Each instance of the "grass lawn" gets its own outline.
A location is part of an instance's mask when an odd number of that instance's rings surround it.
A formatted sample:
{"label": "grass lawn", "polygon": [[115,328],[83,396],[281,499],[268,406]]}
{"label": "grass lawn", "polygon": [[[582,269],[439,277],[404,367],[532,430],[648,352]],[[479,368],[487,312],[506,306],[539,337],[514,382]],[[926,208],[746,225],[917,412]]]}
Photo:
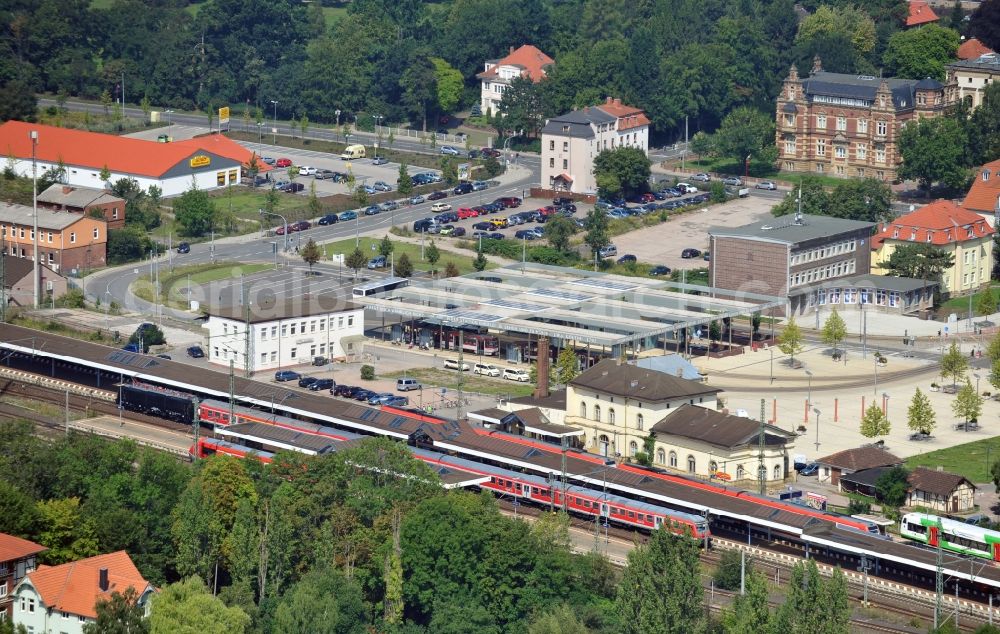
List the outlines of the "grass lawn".
{"label": "grass lawn", "polygon": [[[235,216],[246,219],[260,220],[259,210],[266,207],[266,197],[268,189],[260,187],[256,189],[244,187],[233,187],[230,194],[229,189],[216,190],[211,194],[218,209],[227,210],[231,207]],[[286,211],[304,208],[307,204],[307,199],[297,195],[280,192],[273,211],[280,213]],[[272,217],[264,222],[280,222]]]}
{"label": "grass lawn", "polygon": [[[818,178],[826,187],[833,187],[843,182],[847,179],[832,176],[812,173],[783,172],[772,167],[751,162],[749,172],[750,177],[773,179],[796,184],[806,175]],[[702,159],[685,161],[685,168],[734,175],[742,178],[745,174],[741,163],[730,158],[720,158],[710,159]],[[680,167],[680,162],[671,162],[671,166]]]}
{"label": "grass lawn", "polygon": [[[188,309],[187,301],[178,301],[173,298],[182,298],[186,296],[181,290],[186,288],[189,275],[192,285],[205,284],[214,281],[248,275],[273,268],[271,264],[241,264],[234,262],[221,262],[223,263],[195,265],[176,268],[173,272],[167,273],[161,272],[160,279],[160,301],[166,300],[166,305],[183,310]],[[140,276],[132,289],[135,295],[149,302],[154,302],[154,294],[151,287],[149,274]]]}
{"label": "grass lawn", "polygon": [[[471,264],[475,255],[465,254],[455,251],[446,250],[442,241],[435,241],[441,256],[436,266],[438,270],[442,273],[448,261],[454,262],[462,275],[476,271]],[[420,260],[421,248],[419,244],[393,240],[396,262],[403,253],[407,254],[416,270],[430,270],[430,263]],[[354,251],[356,241],[352,238],[327,244],[322,246],[325,256],[337,253],[349,254]],[[360,249],[367,256],[372,257],[376,254],[381,238],[360,237]],[[489,262],[487,269],[497,268],[497,264]],[[375,245],[376,251],[372,252],[372,245]]]}
{"label": "grass lawn", "polygon": [[[950,310],[959,312],[963,315],[967,315],[969,306],[969,296],[952,298],[942,303],[939,310],[946,311]],[[978,308],[979,301],[983,293],[979,292],[972,295],[972,307],[975,315],[978,316],[982,315]],[[995,285],[991,285],[991,290],[996,298],[997,290],[1000,286]]]}
{"label": "grass lawn", "polygon": [[987,466],[987,454],[989,450],[989,461],[995,461],[1000,458],[1000,437],[980,440],[947,448],[916,455],[907,459],[905,464],[909,468],[922,466],[934,469],[940,466],[946,471],[963,475],[974,483],[985,483],[991,481]]}
{"label": "grass lawn", "polygon": [[[463,390],[467,392],[475,392],[494,395],[504,395],[513,398],[528,396],[533,392],[534,388],[533,384],[485,377],[478,375],[474,375],[470,372],[464,373]],[[424,386],[445,387],[450,391],[457,391],[459,372],[433,368],[417,368],[410,370],[381,374],[379,378],[398,378],[402,377],[415,378]],[[469,354],[463,358],[471,366],[474,362]]]}

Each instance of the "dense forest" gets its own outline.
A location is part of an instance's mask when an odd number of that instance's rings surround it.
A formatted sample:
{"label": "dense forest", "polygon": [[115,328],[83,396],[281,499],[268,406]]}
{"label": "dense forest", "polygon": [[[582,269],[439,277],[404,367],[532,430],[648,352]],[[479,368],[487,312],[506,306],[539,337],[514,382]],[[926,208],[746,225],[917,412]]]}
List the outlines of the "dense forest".
{"label": "dense forest", "polygon": [[[128,103],[139,103],[144,96],[156,107],[195,109],[232,105],[238,116],[277,117],[330,122],[363,119],[377,113],[390,122],[414,121],[475,103],[479,89],[475,76],[485,60],[502,56],[510,46],[533,43],[557,62],[540,91],[539,103],[547,116],[615,95],[647,110],[660,137],[682,135],[686,116],[692,130],[714,130],[725,114],[745,104],[770,111],[773,99],[792,62],[808,72],[815,54],[822,54],[826,70],[857,72],[900,71],[891,43],[906,13],[905,0],[807,0],[797,4],[792,0],[456,0],[430,3],[419,0],[354,0],[350,2],[301,2],[297,0],[208,0],[192,4],[185,0],[9,0],[0,9],[0,100],[6,115],[28,116],[31,91],[108,100],[119,98],[123,77]],[[945,26],[962,27],[960,11],[941,20]]]}

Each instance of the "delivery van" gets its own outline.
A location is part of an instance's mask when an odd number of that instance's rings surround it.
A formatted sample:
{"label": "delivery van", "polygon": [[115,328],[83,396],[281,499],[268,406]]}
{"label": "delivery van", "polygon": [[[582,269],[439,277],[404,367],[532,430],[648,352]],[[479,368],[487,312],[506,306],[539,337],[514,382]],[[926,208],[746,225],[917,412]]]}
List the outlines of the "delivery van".
{"label": "delivery van", "polygon": [[344,160],[349,160],[365,158],[366,154],[365,146],[358,144],[356,145],[351,145],[345,148],[344,152],[339,157]]}

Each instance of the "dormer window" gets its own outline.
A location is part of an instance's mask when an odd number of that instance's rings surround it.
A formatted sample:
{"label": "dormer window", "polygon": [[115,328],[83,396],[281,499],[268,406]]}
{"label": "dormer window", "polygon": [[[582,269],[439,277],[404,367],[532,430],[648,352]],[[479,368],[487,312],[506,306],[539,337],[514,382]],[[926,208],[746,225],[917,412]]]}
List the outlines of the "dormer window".
{"label": "dormer window", "polygon": [[932,231],[928,231],[927,233],[926,240],[928,243],[932,242],[933,237],[933,233]]}
{"label": "dormer window", "polygon": [[916,237],[916,232],[915,230],[911,230],[910,238],[909,238],[911,241],[915,241]]}
{"label": "dormer window", "polygon": [[982,173],[982,179],[984,182],[988,181],[990,176],[990,172],[989,169],[984,169]]}
{"label": "dormer window", "polygon": [[898,227],[894,229],[892,238],[898,238],[899,236],[899,231]]}

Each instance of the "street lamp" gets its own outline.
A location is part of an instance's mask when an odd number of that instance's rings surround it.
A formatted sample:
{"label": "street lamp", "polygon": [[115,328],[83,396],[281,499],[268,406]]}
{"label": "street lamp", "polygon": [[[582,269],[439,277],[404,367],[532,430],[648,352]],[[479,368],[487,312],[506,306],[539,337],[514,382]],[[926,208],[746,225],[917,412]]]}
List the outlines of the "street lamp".
{"label": "street lamp", "polygon": [[174,110],[170,109],[166,109],[164,112],[167,118],[167,125],[170,126],[171,124],[170,117],[169,115],[175,112]]}
{"label": "street lamp", "polygon": [[276,112],[277,106],[279,102],[276,100],[270,100],[270,102],[274,107],[274,112],[273,121],[274,125],[273,134],[273,143],[276,143],[276,130],[277,126],[276,119]]}
{"label": "street lamp", "polygon": [[40,278],[38,248],[38,219],[37,196],[37,172],[36,151],[38,140],[38,132],[35,130],[30,130],[29,135],[32,146],[32,172],[33,194],[33,252],[32,256],[33,262],[33,289],[34,309],[40,308]]}
{"label": "street lamp", "polygon": [[819,419],[821,412],[817,408],[813,408],[813,411],[816,417],[816,438],[815,445],[817,453],[818,453],[820,445],[819,438]]}
{"label": "street lamp", "polygon": [[266,211],[259,209],[259,214],[262,216],[268,215],[275,216],[282,219],[284,232],[283,231],[284,243],[284,249],[287,253],[288,249],[288,224],[286,218],[280,214],[275,213]]}
{"label": "street lamp", "polygon": [[259,133],[258,138],[258,142],[261,143],[262,141],[262,133],[264,122],[260,121],[262,122],[257,122],[258,131]]}
{"label": "street lamp", "polygon": [[883,415],[887,417],[888,404],[890,396],[887,392],[883,392],[882,396],[883,398]]}
{"label": "street lamp", "polygon": [[805,370],[805,374],[807,375],[808,379],[807,405],[807,408],[812,406],[811,397],[811,379],[813,374],[810,370]]}
{"label": "street lamp", "polygon": [[979,389],[981,376],[977,373],[972,374],[976,379],[976,392],[977,396],[980,394]]}

